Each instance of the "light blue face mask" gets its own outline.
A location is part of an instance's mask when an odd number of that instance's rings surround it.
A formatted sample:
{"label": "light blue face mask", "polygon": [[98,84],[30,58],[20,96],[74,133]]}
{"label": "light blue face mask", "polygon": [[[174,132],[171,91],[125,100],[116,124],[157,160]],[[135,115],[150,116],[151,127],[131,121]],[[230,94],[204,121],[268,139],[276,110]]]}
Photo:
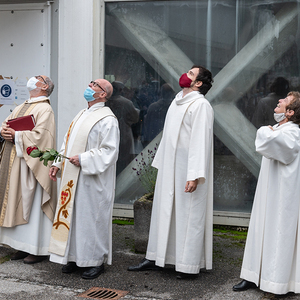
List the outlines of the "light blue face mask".
{"label": "light blue face mask", "polygon": [[95,100],[94,95],[96,92],[92,89],[89,87],[84,91],[84,97],[88,102],[93,101]]}

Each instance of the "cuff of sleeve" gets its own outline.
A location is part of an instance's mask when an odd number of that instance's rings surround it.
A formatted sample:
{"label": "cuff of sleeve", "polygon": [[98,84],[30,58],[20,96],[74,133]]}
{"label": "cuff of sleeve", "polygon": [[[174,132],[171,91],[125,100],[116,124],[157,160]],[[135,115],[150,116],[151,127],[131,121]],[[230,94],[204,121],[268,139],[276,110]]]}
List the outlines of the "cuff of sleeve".
{"label": "cuff of sleeve", "polygon": [[89,173],[88,170],[88,166],[87,161],[90,154],[89,155],[89,151],[79,154],[79,159],[81,170],[81,171],[83,174],[87,174]]}
{"label": "cuff of sleeve", "polygon": [[198,179],[198,184],[204,184],[205,182],[205,175],[203,171],[196,172],[194,171],[190,171],[189,173],[188,171],[187,177],[187,181],[192,181]]}
{"label": "cuff of sleeve", "polygon": [[23,150],[22,143],[20,143],[20,137],[21,139],[20,132],[16,131],[15,132],[15,136],[14,141],[15,139],[16,153],[17,157],[18,157],[22,158],[23,156]]}
{"label": "cuff of sleeve", "polygon": [[53,165],[50,166],[54,166],[60,169],[61,169],[62,165],[62,160],[61,162],[56,162],[51,164]]}

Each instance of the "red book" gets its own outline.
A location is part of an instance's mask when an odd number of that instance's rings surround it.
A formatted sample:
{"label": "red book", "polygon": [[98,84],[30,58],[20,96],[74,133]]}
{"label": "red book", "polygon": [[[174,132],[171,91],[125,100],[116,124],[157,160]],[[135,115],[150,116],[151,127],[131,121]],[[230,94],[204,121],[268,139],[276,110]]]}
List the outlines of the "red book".
{"label": "red book", "polygon": [[35,120],[33,115],[31,114],[32,115],[28,115],[13,119],[7,121],[8,126],[13,129],[16,131],[22,131],[29,130],[31,131],[35,126]]}

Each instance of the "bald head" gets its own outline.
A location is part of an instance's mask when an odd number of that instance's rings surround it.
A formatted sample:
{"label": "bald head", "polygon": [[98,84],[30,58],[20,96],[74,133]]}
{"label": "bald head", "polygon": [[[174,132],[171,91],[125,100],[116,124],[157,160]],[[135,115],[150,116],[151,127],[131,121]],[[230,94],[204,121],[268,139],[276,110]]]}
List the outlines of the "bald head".
{"label": "bald head", "polygon": [[103,89],[106,93],[106,97],[104,97],[108,100],[111,96],[113,92],[113,88],[112,84],[108,81],[104,79],[96,79],[95,82],[98,83],[101,88],[103,88]]}

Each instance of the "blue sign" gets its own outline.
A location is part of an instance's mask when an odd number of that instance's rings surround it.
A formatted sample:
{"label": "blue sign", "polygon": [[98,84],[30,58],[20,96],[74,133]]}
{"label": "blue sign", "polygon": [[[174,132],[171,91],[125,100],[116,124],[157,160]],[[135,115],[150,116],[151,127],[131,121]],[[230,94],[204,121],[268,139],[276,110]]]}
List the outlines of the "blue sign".
{"label": "blue sign", "polygon": [[5,84],[1,87],[1,91],[0,91],[2,96],[6,98],[10,96],[12,92],[12,89],[10,85],[6,84]]}
{"label": "blue sign", "polygon": [[15,82],[11,79],[7,79],[5,78],[0,80],[0,104],[11,105],[14,103],[15,93],[16,88],[15,87]]}

